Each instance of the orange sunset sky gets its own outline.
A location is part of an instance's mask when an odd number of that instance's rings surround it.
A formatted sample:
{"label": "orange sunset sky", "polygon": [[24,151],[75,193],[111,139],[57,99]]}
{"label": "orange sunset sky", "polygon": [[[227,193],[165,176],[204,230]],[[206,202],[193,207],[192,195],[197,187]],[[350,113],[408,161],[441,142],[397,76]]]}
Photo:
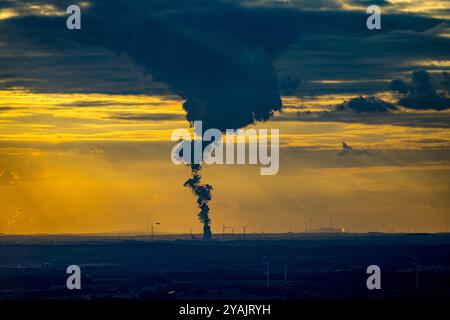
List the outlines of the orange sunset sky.
{"label": "orange sunset sky", "polygon": [[[220,233],[224,224],[241,233],[241,226],[248,224],[248,232],[295,232],[304,230],[306,221],[312,220],[313,228],[328,227],[332,218],[333,225],[351,232],[383,231],[388,232],[431,232],[446,231],[450,222],[450,110],[444,106],[412,108],[399,103],[398,95],[390,90],[390,81],[399,78],[413,85],[412,72],[424,69],[435,85],[433,93],[448,100],[448,79],[445,74],[450,68],[449,1],[392,1],[384,1],[387,25],[391,16],[404,17],[402,26],[393,27],[374,37],[340,30],[327,41],[322,34],[311,33],[289,43],[272,62],[281,84],[283,79],[300,79],[300,85],[292,90],[279,89],[284,108],[281,112],[276,111],[269,121],[252,124],[247,127],[280,129],[280,170],[276,176],[260,176],[258,165],[220,165],[204,166],[201,179],[214,187],[211,205],[212,232]],[[194,195],[182,185],[190,175],[189,167],[173,165],[169,156],[174,143],[170,139],[172,130],[189,127],[183,104],[187,99],[153,77],[150,67],[135,62],[133,55],[103,44],[90,46],[75,41],[48,47],[48,40],[27,18],[44,19],[60,18],[65,28],[65,7],[51,2],[31,5],[26,1],[16,1],[0,7],[0,233],[15,234],[56,233],[149,232],[150,223],[158,221],[157,233],[178,233],[201,232]],[[303,14],[342,13],[363,17],[360,28],[365,28],[365,1],[331,1],[316,2],[295,0],[284,9]],[[374,97],[396,107],[382,112],[336,111],[337,107],[360,95]],[[275,1],[224,1],[228,4],[250,11],[282,6]],[[361,152],[342,155],[342,141]],[[84,7],[88,12],[97,6],[87,0]],[[365,50],[380,52],[368,55]]]}

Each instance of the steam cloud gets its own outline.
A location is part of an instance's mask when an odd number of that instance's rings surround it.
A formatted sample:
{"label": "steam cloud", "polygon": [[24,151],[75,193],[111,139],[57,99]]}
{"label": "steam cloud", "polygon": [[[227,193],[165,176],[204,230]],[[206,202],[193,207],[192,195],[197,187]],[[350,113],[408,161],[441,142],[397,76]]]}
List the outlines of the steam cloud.
{"label": "steam cloud", "polygon": [[214,188],[208,184],[201,184],[201,174],[200,176],[201,167],[200,165],[192,164],[191,167],[192,173],[192,177],[185,182],[184,186],[189,188],[197,197],[197,205],[200,210],[198,214],[199,220],[203,223],[204,229],[203,235],[204,239],[211,239],[211,232],[210,225],[211,221],[209,215],[209,207],[208,203],[212,198],[211,192]]}
{"label": "steam cloud", "polygon": [[[94,0],[82,15],[82,29],[75,32],[61,29],[61,18],[39,18],[41,33],[49,35],[43,41],[55,42],[64,47],[69,43],[78,43],[83,46],[101,46],[119,54],[126,54],[156,80],[165,83],[171,92],[185,99],[183,107],[186,112],[186,118],[191,124],[195,121],[202,121],[203,131],[213,127],[220,130],[241,128],[258,121],[265,121],[283,107],[278,89],[278,79],[273,63],[281,52],[296,38],[300,29],[297,16],[284,9],[246,8],[236,3],[226,1],[198,0],[153,0],[149,2],[136,1]],[[201,166],[191,166],[192,176],[185,184],[197,197],[197,202],[200,209],[199,218],[208,233],[210,223],[208,202],[211,198],[212,186],[201,183]],[[35,23],[33,17],[23,23]]]}
{"label": "steam cloud", "polygon": [[[257,121],[266,121],[277,111],[281,110],[282,104],[278,88],[278,79],[272,62],[296,37],[298,32],[286,12],[273,10],[268,16],[264,9],[247,9],[231,3],[207,0],[209,1],[192,1],[186,6],[176,2],[166,2],[152,1],[153,5],[144,6],[140,1],[135,7],[128,2],[95,2],[84,17],[83,26],[88,32],[74,33],[73,38],[86,45],[101,45],[115,52],[123,53],[129,56],[157,80],[165,83],[171,92],[185,99],[183,106],[186,112],[186,117],[189,122],[202,120],[204,129],[215,128],[220,130],[241,128]],[[123,11],[133,11],[124,17]],[[114,27],[117,20],[121,22],[118,27]]]}
{"label": "steam cloud", "polygon": [[[114,51],[127,54],[157,80],[165,83],[172,92],[185,99],[183,107],[186,112],[186,118],[191,124],[195,121],[202,121],[203,131],[213,127],[220,130],[241,128],[257,121],[265,121],[282,108],[281,98],[278,90],[278,80],[273,64],[278,54],[294,40],[297,34],[289,18],[276,12],[266,15],[263,9],[246,9],[232,4],[219,1],[198,1],[192,2],[190,7],[168,3],[143,8],[141,2],[132,15],[133,20],[122,22],[119,29],[104,27],[114,25],[111,19],[123,21],[124,8],[117,3],[97,4],[90,10],[84,24],[89,30],[89,35],[84,34],[80,42],[87,44],[104,46]],[[197,196],[197,205],[200,210],[198,216],[204,227],[204,239],[211,239],[209,208],[208,202],[212,199],[212,185],[201,183],[201,165],[191,165],[192,177],[183,184]],[[130,11],[129,2],[125,10]],[[103,20],[107,11],[107,20]],[[115,17],[119,12],[121,16]]]}

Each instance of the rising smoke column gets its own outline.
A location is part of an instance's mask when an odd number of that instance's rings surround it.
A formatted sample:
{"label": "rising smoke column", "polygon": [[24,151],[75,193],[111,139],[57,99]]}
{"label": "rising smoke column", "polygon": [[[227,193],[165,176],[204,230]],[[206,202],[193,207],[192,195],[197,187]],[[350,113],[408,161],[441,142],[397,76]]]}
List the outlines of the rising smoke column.
{"label": "rising smoke column", "polygon": [[209,215],[209,207],[208,203],[212,198],[211,192],[213,188],[210,184],[201,184],[201,165],[191,164],[192,177],[185,182],[184,186],[190,189],[194,194],[197,198],[197,205],[200,210],[198,214],[198,219],[202,222],[203,226],[203,238],[206,240],[210,240],[212,236],[210,225],[211,221]]}
{"label": "rising smoke column", "polygon": [[[183,107],[186,112],[186,119],[191,123],[202,120],[203,130],[214,128],[221,130],[242,128],[257,121],[266,121],[276,112],[283,108],[278,86],[278,78],[273,64],[283,50],[296,39],[300,31],[298,14],[293,10],[246,6],[237,1],[215,0],[153,0],[145,2],[140,0],[90,0],[88,8],[82,10],[82,30],[72,31],[64,29],[66,17],[32,17],[10,21],[26,26],[38,24],[40,31],[35,33],[13,34],[38,42],[51,47],[71,47],[75,44],[87,47],[103,47],[115,53],[127,55],[150,76],[155,80],[164,83],[172,94],[176,94],[185,100]],[[192,177],[184,183],[196,196],[200,210],[199,217],[204,226],[205,239],[211,236],[208,203],[211,199],[211,185],[201,183],[201,166],[191,165]],[[46,0],[64,9],[64,5],[54,0]]]}
{"label": "rising smoke column", "polygon": [[[186,112],[186,118],[191,125],[196,121],[202,121],[203,130],[215,127],[223,132],[227,129],[238,129],[259,121],[266,121],[276,112],[282,109],[277,76],[273,63],[279,55],[297,37],[299,30],[294,27],[298,18],[284,10],[271,10],[269,15],[265,8],[245,8],[227,1],[215,0],[184,0],[182,3],[155,0],[147,7],[140,2],[94,2],[84,21],[89,31],[81,41],[93,45],[102,45],[116,52],[124,53],[130,57],[156,80],[165,83],[171,92],[176,94],[184,99],[183,108]],[[190,168],[192,176],[183,184],[196,195],[199,210],[198,217],[204,228],[203,235],[204,239],[211,239],[209,202],[212,198],[212,185],[201,183],[201,165],[191,163]],[[123,10],[132,12],[127,20],[120,14]],[[121,21],[120,28],[110,23],[111,19]]]}

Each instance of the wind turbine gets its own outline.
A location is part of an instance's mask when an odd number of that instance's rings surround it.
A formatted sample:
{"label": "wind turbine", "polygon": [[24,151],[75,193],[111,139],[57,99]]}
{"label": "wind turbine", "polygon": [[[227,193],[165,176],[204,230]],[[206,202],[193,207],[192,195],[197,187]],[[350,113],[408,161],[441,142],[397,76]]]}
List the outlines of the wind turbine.
{"label": "wind turbine", "polygon": [[285,265],[284,266],[284,280],[286,284],[288,282],[287,278],[288,268],[288,264],[287,264]]}
{"label": "wind turbine", "polygon": [[223,225],[222,224],[223,234],[223,241],[225,238],[225,232],[228,227]]}
{"label": "wind turbine", "polygon": [[248,225],[244,225],[242,226],[243,230],[243,240],[245,240],[246,232],[246,228],[247,230]]}
{"label": "wind turbine", "polygon": [[159,222],[155,222],[154,224],[152,222],[151,227],[151,239],[153,242],[154,238],[154,230],[155,226],[154,225],[160,225],[160,224]]}
{"label": "wind turbine", "polygon": [[154,195],[153,196],[150,202],[150,207],[149,211],[145,216],[145,222],[146,226],[149,225],[150,224],[151,234],[151,237],[153,241],[154,233],[153,235],[154,224],[158,225],[161,223],[157,222],[153,223],[152,221],[151,224],[150,223],[150,215],[151,217],[152,215],[151,219],[154,219],[154,214],[156,211],[156,207],[159,203],[165,199],[165,197],[164,196]]}
{"label": "wind turbine", "polygon": [[416,289],[419,289],[419,271],[421,266],[420,261],[419,259],[413,256],[412,257],[416,262]]}
{"label": "wind turbine", "polygon": [[266,273],[266,284],[268,288],[270,285],[270,259],[266,258],[268,257],[263,257],[263,261],[262,262],[265,266],[266,264],[266,270],[265,275]]}

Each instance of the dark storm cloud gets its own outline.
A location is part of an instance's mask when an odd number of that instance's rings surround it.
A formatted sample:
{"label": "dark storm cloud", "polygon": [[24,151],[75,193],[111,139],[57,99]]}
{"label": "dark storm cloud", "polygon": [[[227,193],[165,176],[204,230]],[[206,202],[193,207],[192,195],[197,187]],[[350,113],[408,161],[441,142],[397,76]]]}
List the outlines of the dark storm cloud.
{"label": "dark storm cloud", "polygon": [[[409,84],[400,79],[393,80],[391,83],[391,89],[399,94],[399,105],[413,109],[427,109],[444,110],[450,108],[450,98],[447,96],[449,91],[441,93],[437,91],[437,85],[435,80],[426,70],[417,70],[412,73],[412,78]],[[444,80],[441,81],[441,85],[444,84],[447,79],[447,74],[443,73]]]}
{"label": "dark storm cloud", "polygon": [[385,0],[349,0],[348,3],[358,5],[368,6],[372,5],[385,6],[390,5],[389,1]]}
{"label": "dark storm cloud", "polygon": [[[317,88],[322,93],[347,92],[372,93],[384,89],[382,80],[392,79],[417,68],[419,61],[428,60],[450,60],[450,39],[442,35],[448,24],[442,22],[435,25],[426,25],[432,21],[412,16],[389,16],[383,15],[383,29],[389,24],[404,24],[403,30],[399,27],[389,32],[385,29],[380,33],[373,33],[359,36],[358,31],[341,34],[332,31],[319,34],[312,30],[308,33],[303,32],[299,40],[294,44],[283,58],[278,61],[276,65],[280,76],[289,76],[309,82],[324,80],[342,80],[361,81],[355,89],[355,84],[343,82],[338,85],[315,84],[308,85],[309,93],[314,93]],[[408,27],[415,28],[417,30],[404,31]],[[362,18],[348,16],[357,21]],[[355,30],[362,30],[362,27],[354,26]]]}
{"label": "dark storm cloud", "polygon": [[[81,44],[85,46],[103,46],[117,53],[125,53],[147,72],[168,85],[171,91],[186,99],[184,106],[189,121],[203,120],[205,127],[216,127],[221,129],[242,127],[256,120],[267,120],[273,111],[282,108],[277,86],[277,78],[272,62],[280,51],[286,48],[296,35],[285,15],[275,13],[268,18],[263,13],[246,10],[220,2],[194,1],[188,3],[179,1],[165,2],[154,1],[144,7],[140,1],[133,2],[97,1],[83,18],[84,26],[89,32],[70,33],[58,24],[62,19],[52,18],[31,17],[20,19],[20,27],[28,30],[20,36],[34,44],[38,43],[42,46],[61,49],[67,44]],[[35,35],[27,32],[37,26],[45,32]],[[115,26],[116,21],[121,21],[121,29]]]}
{"label": "dark storm cloud", "polygon": [[447,72],[443,72],[442,75],[441,79],[439,81],[439,85],[442,89],[446,91],[447,95],[450,95],[450,74]]}
{"label": "dark storm cloud", "polygon": [[346,123],[377,124],[383,125],[387,124],[392,125],[416,127],[429,128],[450,128],[450,113],[434,112],[424,113],[400,112],[396,113],[388,112],[367,112],[359,113],[352,111],[327,111],[325,112],[308,112],[284,113],[274,119],[274,121],[294,121],[317,122],[339,122]]}
{"label": "dark storm cloud", "polygon": [[251,6],[277,7],[284,7],[295,8],[301,10],[336,10],[342,8],[342,2],[339,0],[241,0],[243,1],[237,0],[236,3],[240,3],[244,5]]}
{"label": "dark storm cloud", "polygon": [[[340,11],[341,1],[296,1],[287,6],[271,1],[214,1],[210,0],[136,1],[99,1],[93,1],[91,7],[82,11],[82,31],[66,31],[64,17],[27,17],[0,21],[0,41],[10,45],[0,51],[0,79],[16,74],[12,78],[0,83],[0,87],[23,86],[46,92],[100,92],[164,94],[175,93],[186,99],[185,107],[189,120],[203,117],[212,126],[222,127],[226,121],[230,127],[242,126],[255,120],[266,120],[273,110],[281,108],[278,87],[284,94],[287,87],[278,84],[278,78],[299,79],[304,94],[318,94],[336,92],[372,93],[387,88],[383,80],[396,78],[398,74],[410,71],[416,61],[423,59],[444,60],[449,58],[450,39],[442,36],[449,25],[442,20],[403,14],[383,14],[382,31],[369,31],[365,26],[367,15],[364,11]],[[316,81],[333,79],[358,81],[330,85]],[[54,5],[63,11],[67,3],[55,0]]]}
{"label": "dark storm cloud", "polygon": [[[277,76],[272,63],[283,50],[296,38],[298,31],[291,27],[296,23],[293,15],[283,11],[271,10],[270,15],[263,9],[245,9],[219,2],[193,2],[189,8],[167,6],[164,11],[143,10],[143,16],[133,16],[133,20],[123,22],[125,27],[119,30],[105,30],[104,25],[117,20],[114,16],[123,6],[118,4],[112,8],[110,1],[105,6],[101,3],[91,11],[85,22],[92,31],[87,38],[82,39],[85,44],[102,45],[116,52],[124,52],[158,80],[167,84],[170,90],[186,100],[183,105],[189,121],[202,120],[205,128],[212,127],[222,129],[243,127],[257,120],[261,121],[268,120],[274,110],[281,110],[281,101],[278,89]],[[110,9],[111,15],[104,20],[99,18],[99,13]]]}
{"label": "dark storm cloud", "polygon": [[0,89],[6,89],[14,87],[24,87],[35,91],[52,93],[56,92],[77,93],[146,94],[166,95],[170,94],[165,85],[155,81],[132,61],[124,55],[117,56],[103,48],[80,48],[76,43],[63,50],[33,45],[26,46],[30,39],[22,39],[23,43],[15,44],[21,38],[14,41],[9,42],[17,52],[13,52],[7,56],[5,50],[0,51],[0,79],[4,79],[0,84]]}
{"label": "dark storm cloud", "polygon": [[30,17],[13,21],[12,25],[20,21],[21,28],[29,29],[33,26],[38,26],[43,31],[36,35],[26,32],[20,37],[34,44],[39,43],[42,47],[61,48],[68,44],[80,44],[85,47],[104,47],[117,54],[124,53],[146,72],[167,85],[171,91],[185,99],[184,107],[189,121],[202,120],[205,128],[214,127],[221,129],[243,127],[257,120],[266,120],[271,116],[273,111],[281,109],[281,100],[278,90],[277,75],[272,63],[277,57],[295,38],[298,32],[293,26],[295,17],[288,12],[272,10],[268,16],[267,11],[258,9],[246,9],[219,1],[153,1],[145,5],[140,1],[96,1],[83,17],[83,31],[71,32],[59,25],[62,19],[54,18]]}
{"label": "dark storm cloud", "polygon": [[337,111],[354,111],[358,113],[367,112],[387,112],[396,109],[396,106],[390,103],[384,101],[375,97],[366,97],[360,96],[345,102],[337,107]]}

